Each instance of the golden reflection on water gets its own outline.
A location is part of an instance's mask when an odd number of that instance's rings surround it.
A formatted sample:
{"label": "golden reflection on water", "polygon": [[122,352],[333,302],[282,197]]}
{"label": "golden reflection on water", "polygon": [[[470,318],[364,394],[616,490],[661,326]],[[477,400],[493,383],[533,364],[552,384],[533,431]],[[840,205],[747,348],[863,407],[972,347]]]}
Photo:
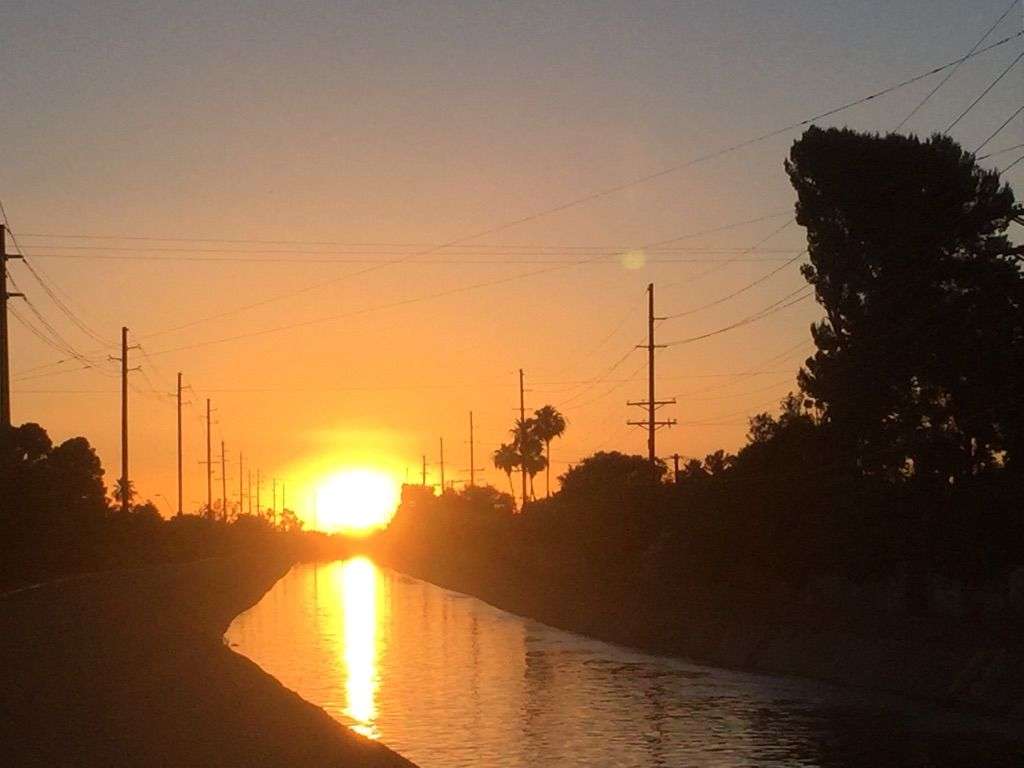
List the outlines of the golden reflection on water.
{"label": "golden reflection on water", "polygon": [[378,644],[378,569],[369,559],[361,557],[345,561],[340,568],[332,570],[341,602],[341,614],[343,626],[343,641],[342,652],[345,677],[346,705],[343,712],[354,721],[351,727],[356,731],[372,739],[380,738],[376,723],[378,713],[376,698],[379,683],[377,667]]}

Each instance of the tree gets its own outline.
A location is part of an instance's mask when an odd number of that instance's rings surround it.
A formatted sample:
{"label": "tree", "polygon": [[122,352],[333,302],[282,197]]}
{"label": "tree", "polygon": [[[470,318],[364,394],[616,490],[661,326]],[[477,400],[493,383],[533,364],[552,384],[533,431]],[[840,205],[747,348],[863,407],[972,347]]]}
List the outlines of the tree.
{"label": "tree", "polygon": [[544,444],[546,464],[546,496],[550,497],[550,445],[551,441],[563,435],[567,425],[566,419],[556,408],[550,405],[546,405],[535,411],[534,426],[535,433]]}
{"label": "tree", "polygon": [[[112,491],[112,502],[117,505],[121,504],[123,483],[125,482],[123,478],[118,478],[115,482],[114,488]],[[134,499],[136,495],[134,484],[131,480],[127,480],[127,497],[129,509],[131,509],[131,503]]]}
{"label": "tree", "polygon": [[806,228],[810,262],[802,269],[827,317],[811,327],[817,350],[799,374],[799,382],[842,452],[843,460],[859,472],[895,480],[907,475],[944,486],[997,465],[1004,451],[1008,461],[1020,460],[1024,439],[1019,406],[1024,355],[1024,282],[1019,265],[1020,249],[1010,245],[1004,231],[1021,213],[1008,186],[1001,184],[998,172],[980,168],[973,157],[948,137],[937,135],[925,140],[894,134],[884,136],[812,127],[794,144],[785,167],[798,196],[797,222]]}
{"label": "tree", "polygon": [[287,532],[299,532],[303,527],[304,521],[300,519],[295,511],[286,508],[282,510],[279,526],[282,531]]}
{"label": "tree", "polygon": [[468,511],[477,515],[491,517],[496,515],[500,517],[512,514],[514,510],[514,499],[509,495],[499,491],[491,486],[487,485],[481,486],[477,485],[465,488],[459,495],[460,500],[463,501]]}
{"label": "tree", "polygon": [[495,468],[505,472],[508,478],[510,489],[513,499],[515,495],[511,477],[513,472],[520,464],[520,459],[518,451],[515,446],[503,443],[499,448],[494,451],[492,458]]}
{"label": "tree", "polygon": [[[614,451],[596,453],[582,460],[578,465],[572,466],[560,478],[562,493],[568,496],[591,497],[599,496],[606,497],[629,495],[650,487],[651,481],[651,465],[646,457],[624,454]],[[655,465],[655,473],[658,482],[668,469],[666,465],[658,458]]]}
{"label": "tree", "polygon": [[101,461],[86,439],[81,437],[72,438],[54,447],[45,431],[38,424],[29,423],[6,429],[0,435],[0,532],[6,544],[61,540],[65,542],[85,538],[108,514]]}
{"label": "tree", "polygon": [[[536,474],[547,466],[547,461],[543,452],[543,442],[538,432],[535,419],[530,418],[523,422],[517,419],[516,426],[512,431],[514,439],[513,444],[519,456],[519,467],[528,474],[530,485],[530,497],[534,499],[533,481]],[[527,500],[524,498],[523,502],[524,506]]]}
{"label": "tree", "polygon": [[693,458],[686,461],[680,471],[680,478],[687,480],[699,480],[706,479],[708,475],[703,463],[700,459]]}
{"label": "tree", "polygon": [[728,470],[732,465],[735,457],[726,453],[724,450],[720,449],[706,456],[704,460],[703,467],[707,475],[714,477],[722,474]]}

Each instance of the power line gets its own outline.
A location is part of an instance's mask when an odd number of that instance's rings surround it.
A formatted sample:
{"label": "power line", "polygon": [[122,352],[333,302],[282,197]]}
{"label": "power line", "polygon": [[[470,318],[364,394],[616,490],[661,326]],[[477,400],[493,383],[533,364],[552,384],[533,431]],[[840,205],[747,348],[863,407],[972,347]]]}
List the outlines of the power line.
{"label": "power line", "polygon": [[768,306],[738,321],[717,329],[698,335],[668,342],[663,346],[680,346],[713,337],[744,326],[751,324],[813,296],[814,290],[806,285],[801,287]]}
{"label": "power line", "polygon": [[1003,78],[1007,74],[1017,65],[1024,56],[1023,50],[971,103],[968,107],[961,112],[947,127],[944,132],[948,134]]}
{"label": "power line", "polygon": [[[88,367],[98,368],[97,361],[78,351],[48,320],[28,296],[22,293],[21,297],[28,309],[44,329],[46,334],[36,333],[44,342],[63,354],[69,355],[74,359]],[[21,291],[16,280],[8,272],[7,277],[16,290]],[[25,324],[23,317],[20,321]]]}
{"label": "power line", "polygon": [[[202,323],[220,319],[245,311],[257,308],[335,283],[347,277],[361,274],[366,270],[361,270],[340,277],[308,285],[294,291],[286,292],[212,315],[187,322],[183,324],[147,334],[145,337],[152,337],[182,330]],[[672,242],[684,239],[689,239],[719,232],[746,224],[762,221],[777,216],[779,212],[775,212],[739,222],[733,222],[723,225],[685,234],[664,242]],[[576,261],[551,266],[569,268],[595,262],[599,256],[590,256]],[[408,259],[397,259],[388,263],[402,263]],[[513,279],[540,273],[526,273]],[[647,246],[639,246],[643,249]]]}
{"label": "power line", "polygon": [[1004,174],[1008,172],[1024,159],[1024,155],[1021,155],[1009,165],[1005,168],[1001,170],[1001,173]]}
{"label": "power line", "polygon": [[[964,56],[915,76],[828,110],[765,133],[692,158],[683,162],[617,185],[610,186],[551,207],[421,250],[413,252],[386,264],[373,265],[324,282],[308,286],[288,294],[249,305],[243,309],[255,308],[291,295],[295,295],[346,279],[364,274],[389,265],[398,264],[473,240],[488,236],[543,217],[554,214],[668,175],[688,167],[726,155],[847,110],[858,105],[877,99],[999,47],[1023,35],[1022,31],[980,49],[973,50]],[[246,337],[241,336],[201,343],[203,345]],[[180,330],[201,321],[195,322],[169,330]],[[256,333],[272,333],[272,329]],[[202,320],[216,319],[216,316]]]}
{"label": "power line", "polygon": [[800,259],[806,254],[806,249],[785,262],[780,266],[768,272],[738,289],[717,299],[681,312],[666,315],[665,320],[674,319],[691,315],[704,310],[717,306],[738,296],[766,281]]}
{"label": "power line", "polygon": [[59,296],[55,284],[52,288],[47,277],[46,279],[41,271],[34,267],[30,261],[24,249],[18,241],[16,235],[10,228],[4,212],[5,225],[13,243],[21,256],[22,263],[32,276],[61,312],[83,333],[108,348],[112,346],[98,334],[83,320],[78,317],[74,312]]}
{"label": "power line", "polygon": [[[1024,105],[1021,105],[991,134],[974,150],[975,155],[982,149],[994,138],[1015,118],[1024,110]],[[983,156],[988,158],[989,155]],[[979,157],[978,159],[983,159]]]}
{"label": "power line", "polygon": [[[664,289],[694,282],[719,271],[728,265],[742,261],[742,257],[754,252],[761,246],[781,233],[794,223],[796,219],[790,218],[780,226],[770,232],[759,240],[755,244],[740,252],[737,257],[719,261],[713,266],[684,280],[674,282],[663,286]],[[789,259],[790,262],[796,259]]]}
{"label": "power line", "polygon": [[[275,240],[140,236],[128,235],[104,235],[61,233],[22,233],[22,237],[92,240],[115,240],[157,242],[248,244],[257,245],[287,245],[382,248],[436,248],[440,250],[521,250],[548,251],[587,250],[609,250],[619,252],[636,247],[635,244],[623,245],[591,244],[464,244],[446,245],[442,243],[348,241]],[[650,246],[652,248],[705,234],[737,228],[752,223],[756,223],[790,213],[788,208],[741,221],[731,223],[698,233],[692,233],[664,240]],[[323,254],[323,251],[254,251],[250,249],[229,251],[211,248],[210,252]],[[110,249],[106,246],[57,246],[59,248],[95,248]],[[203,249],[187,248],[159,248],[158,250],[178,250],[191,252]],[[361,252],[344,251],[339,253],[358,253],[382,255],[379,250]],[[409,255],[406,251],[396,255]],[[151,250],[146,246],[141,250]]]}
{"label": "power line", "polygon": [[[81,254],[35,253],[32,259],[50,259],[177,263],[183,262],[221,264],[347,264],[387,264],[400,263],[400,259],[390,259],[286,258],[247,258],[225,257],[134,255],[114,255],[98,253]],[[493,259],[432,259],[413,262],[409,266],[491,266],[502,267],[510,265],[560,264],[570,265],[579,263],[579,259],[561,258],[517,258],[509,258],[496,253]],[[762,262],[781,261],[781,257],[738,258],[720,259],[676,256],[672,257],[647,258],[644,263],[652,264]],[[609,251],[592,254],[603,259],[611,259],[623,257],[629,250]],[[595,260],[588,263],[598,266],[618,266],[617,261]],[[736,251],[699,249],[698,253],[732,253]],[[548,256],[548,254],[525,254],[539,256]],[[247,306],[230,312],[243,311]],[[744,255],[754,251],[743,251]]]}
{"label": "power line", "polygon": [[991,152],[985,155],[979,156],[975,159],[981,160],[990,158],[999,155],[1023,148],[1024,148],[1024,143],[1019,143],[1003,149]]}
{"label": "power line", "polygon": [[[948,73],[913,109],[897,126],[895,130],[899,131],[932,97],[939,90],[955,75],[965,58],[954,65]],[[1018,0],[1014,0],[974,45],[968,52],[968,56],[972,55],[977,50],[1017,4]]]}

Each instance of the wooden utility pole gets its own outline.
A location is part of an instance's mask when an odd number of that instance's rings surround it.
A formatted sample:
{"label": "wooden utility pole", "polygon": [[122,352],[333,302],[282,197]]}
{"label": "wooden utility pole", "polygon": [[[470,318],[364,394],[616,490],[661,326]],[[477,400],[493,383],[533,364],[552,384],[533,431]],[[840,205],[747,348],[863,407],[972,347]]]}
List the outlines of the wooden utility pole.
{"label": "wooden utility pole", "polygon": [[425,487],[427,484],[426,480],[427,472],[427,465],[426,456],[425,453],[422,457],[422,466],[421,481],[421,485]]}
{"label": "wooden utility pole", "polygon": [[439,465],[440,477],[440,487],[441,493],[443,496],[445,485],[444,460],[444,447],[443,436],[440,440],[440,461]]}
{"label": "wooden utility pole", "polygon": [[654,284],[650,283],[647,288],[648,298],[648,344],[641,346],[648,350],[648,397],[646,401],[629,401],[627,405],[645,407],[647,411],[647,421],[629,421],[627,424],[644,427],[648,432],[648,454],[653,480],[658,481],[656,443],[655,435],[658,428],[665,426],[670,427],[676,423],[675,419],[656,420],[656,411],[661,406],[675,403],[675,399],[660,401],[656,400],[655,387],[655,350],[660,347],[655,344],[655,324],[657,320],[664,319],[655,316],[654,303]]}
{"label": "wooden utility pole", "polygon": [[222,479],[222,522],[227,523],[227,508],[226,485],[226,461],[225,444],[223,440],[221,442],[221,457]]}
{"label": "wooden utility pole", "polygon": [[210,399],[206,398],[206,447],[207,487],[207,516],[213,518],[212,495],[212,465],[211,442],[211,408]]}
{"label": "wooden utility pole", "polygon": [[129,467],[128,402],[128,373],[132,370],[138,370],[129,368],[128,350],[136,348],[128,346],[128,327],[121,327],[121,358],[110,358],[121,362],[121,459],[120,498],[122,512],[128,513],[130,506],[131,493],[130,488]]}
{"label": "wooden utility pole", "polygon": [[182,430],[182,372],[177,372],[177,390],[176,394],[177,406],[177,487],[178,495],[177,516],[183,515],[183,469]]}
{"label": "wooden utility pole", "polygon": [[239,501],[238,514],[241,515],[244,511],[244,492],[243,479],[244,481],[243,472],[243,456],[241,450],[239,453]]}
{"label": "wooden utility pole", "polygon": [[248,502],[248,513],[251,517],[252,513],[253,502],[252,495],[252,472],[251,466],[247,473],[247,492],[246,494]]}
{"label": "wooden utility pole", "polygon": [[475,467],[474,444],[474,435],[473,412],[469,410],[469,457],[470,461],[469,468],[469,483],[470,487],[475,487]]}
{"label": "wooden utility pole", "polygon": [[674,468],[673,477],[673,482],[678,484],[679,478],[679,473],[680,471],[679,466],[680,458],[681,458],[679,453],[674,453],[672,456]]}
{"label": "wooden utility pole", "polygon": [[128,334],[128,327],[122,327],[121,332],[122,343],[121,348],[121,478],[121,502],[122,512],[128,512],[130,499],[129,487],[128,446],[128,346],[127,340]]}
{"label": "wooden utility pole", "polygon": [[7,303],[9,298],[20,297],[24,294],[7,291],[7,263],[9,259],[21,258],[21,255],[9,255],[6,251],[6,227],[0,223],[0,429],[5,429],[11,427],[10,366]]}
{"label": "wooden utility pole", "polygon": [[526,431],[524,373],[523,369],[519,369],[520,422],[518,430],[519,434],[520,452],[520,468],[522,475],[522,509],[525,509],[527,501],[527,487],[526,450]]}

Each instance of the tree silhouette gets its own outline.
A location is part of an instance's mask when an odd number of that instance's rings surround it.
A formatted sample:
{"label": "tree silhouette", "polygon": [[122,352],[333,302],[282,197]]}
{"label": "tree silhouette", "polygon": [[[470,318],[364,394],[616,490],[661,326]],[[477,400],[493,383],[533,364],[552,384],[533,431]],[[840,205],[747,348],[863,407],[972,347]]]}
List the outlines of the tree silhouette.
{"label": "tree silhouette", "polygon": [[60,560],[64,552],[85,547],[94,538],[109,514],[100,460],[86,439],[81,437],[72,438],[54,447],[45,431],[37,424],[30,423],[5,429],[0,434],[0,545],[8,554],[13,550],[28,553],[34,564],[42,567]]}
{"label": "tree silhouette", "polygon": [[[560,478],[563,494],[585,499],[596,496],[608,496],[616,494],[632,493],[651,486],[651,464],[644,456],[626,455],[616,451],[610,452],[598,452],[582,460],[578,465],[572,466]],[[659,458],[655,465],[655,472],[659,481],[668,469]]]}
{"label": "tree silhouette", "polygon": [[535,411],[534,426],[534,432],[544,444],[546,464],[546,496],[550,497],[550,445],[551,441],[563,435],[567,425],[566,419],[556,408],[550,405],[546,405]]}
{"label": "tree silhouette", "polygon": [[[516,425],[512,432],[514,438],[513,445],[519,457],[519,467],[528,474],[530,485],[530,497],[534,499],[533,481],[536,474],[548,465],[543,450],[544,445],[537,428],[537,423],[535,419],[529,418],[525,422],[517,420]],[[523,505],[528,501],[524,498]]]}
{"label": "tree silhouette", "polygon": [[[120,504],[122,499],[123,478],[118,478],[115,482],[114,488],[112,491],[112,501],[116,504]],[[130,479],[127,483],[127,497],[129,508],[131,507],[131,503],[135,497],[136,493],[133,482]]]}
{"label": "tree silhouette", "polygon": [[505,472],[508,478],[511,493],[514,499],[515,494],[512,482],[512,473],[516,468],[520,466],[520,458],[519,453],[514,445],[503,443],[499,448],[494,451],[492,458],[493,463],[496,468]]}
{"label": "tree silhouette", "polygon": [[282,510],[279,526],[284,532],[299,532],[302,528],[304,523],[293,510],[286,508]]}
{"label": "tree silhouette", "polygon": [[686,461],[680,471],[680,478],[687,480],[701,480],[707,478],[708,474],[701,460],[694,458]]}
{"label": "tree silhouette", "polygon": [[810,263],[802,268],[827,316],[811,328],[817,351],[799,375],[799,385],[811,399],[853,468],[894,480],[910,475],[940,487],[997,466],[1003,453],[1010,464],[1023,458],[1024,430],[1019,402],[1024,393],[1019,371],[1024,367],[1024,278],[1019,267],[1020,250],[1010,245],[1004,230],[1022,213],[1009,187],[1001,184],[998,172],[979,168],[973,156],[947,137],[936,135],[926,140],[894,134],[883,136],[812,127],[794,144],[785,167],[798,194],[797,221],[806,228]]}
{"label": "tree silhouette", "polygon": [[720,449],[704,457],[703,467],[706,473],[711,476],[717,476],[727,471],[733,465],[734,457],[724,451],[724,450]]}

